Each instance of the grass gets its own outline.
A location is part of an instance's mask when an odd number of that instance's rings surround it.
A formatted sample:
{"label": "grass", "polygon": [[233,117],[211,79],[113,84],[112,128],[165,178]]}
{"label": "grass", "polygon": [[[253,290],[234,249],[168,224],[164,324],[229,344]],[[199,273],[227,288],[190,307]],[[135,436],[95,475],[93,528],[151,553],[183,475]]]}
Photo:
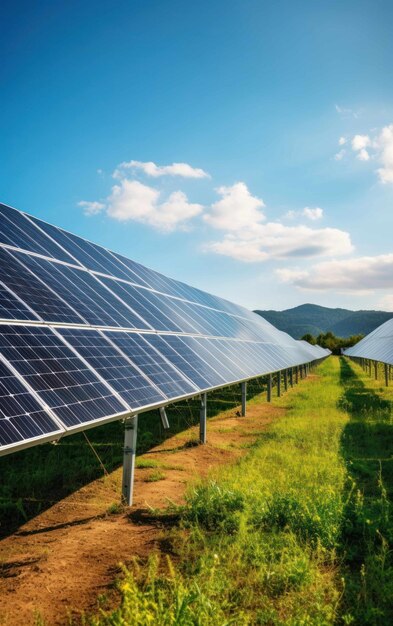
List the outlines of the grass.
{"label": "grass", "polygon": [[186,626],[262,625],[277,626],[320,626],[337,624],[384,625],[393,623],[393,536],[392,505],[393,435],[391,413],[393,389],[384,389],[379,381],[371,380],[359,367],[343,359],[330,358],[319,367],[320,378],[304,383],[293,392],[274,402],[287,409],[237,464],[220,468],[187,493],[187,505],[180,511],[182,521],[167,532],[166,543],[169,547],[166,555],[153,554],[147,563],[134,562],[125,569],[118,583],[122,603],[115,611],[102,610],[88,621],[93,626],[143,625],[148,624]]}
{"label": "grass", "polygon": [[145,482],[157,482],[165,479],[166,475],[161,471],[157,469],[148,474],[145,478]]}
{"label": "grass", "polygon": [[[61,439],[57,445],[46,444],[8,455],[0,458],[0,536],[5,536],[15,531],[19,526],[66,496],[99,477],[105,478],[105,473],[82,433]],[[170,424],[170,431],[164,431],[157,411],[141,414],[138,426],[138,456],[144,453],[170,436],[180,433],[199,422],[199,401],[195,399],[168,406],[167,413]],[[108,473],[122,465],[124,429],[120,421],[86,431],[86,435],[95,451],[99,456]],[[235,385],[209,394],[208,413],[209,417],[238,406],[241,400],[240,385]],[[248,385],[249,398],[259,393],[264,382],[261,378]],[[137,467],[154,468],[159,466],[157,461],[137,458]],[[187,445],[194,445],[193,441]]]}

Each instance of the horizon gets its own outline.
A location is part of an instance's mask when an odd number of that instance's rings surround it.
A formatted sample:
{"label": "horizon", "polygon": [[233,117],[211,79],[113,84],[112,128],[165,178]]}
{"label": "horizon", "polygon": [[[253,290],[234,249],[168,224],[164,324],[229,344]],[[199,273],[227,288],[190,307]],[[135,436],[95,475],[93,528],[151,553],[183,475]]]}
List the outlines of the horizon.
{"label": "horizon", "polygon": [[8,0],[2,6],[3,23],[7,25],[0,44],[3,54],[2,193],[5,203],[124,255],[164,274],[252,309],[282,311],[309,303],[329,308],[393,311],[393,252],[390,240],[393,222],[393,83],[389,79],[393,46],[390,30],[393,6],[386,0],[375,5],[369,0],[332,1],[328,6],[302,1],[296,5],[284,0],[271,6],[252,0],[245,3],[212,1],[188,7],[178,1],[144,3],[121,0],[115,6],[107,0],[96,3],[42,2],[37,6],[22,0],[18,9]]}

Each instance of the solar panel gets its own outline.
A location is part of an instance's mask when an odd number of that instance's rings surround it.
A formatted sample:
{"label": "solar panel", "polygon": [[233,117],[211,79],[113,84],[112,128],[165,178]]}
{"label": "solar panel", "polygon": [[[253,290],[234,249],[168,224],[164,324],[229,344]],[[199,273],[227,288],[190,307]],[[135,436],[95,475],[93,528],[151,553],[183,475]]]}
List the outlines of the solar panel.
{"label": "solar panel", "polygon": [[71,429],[79,425],[98,421],[108,417],[128,413],[127,408],[118,398],[75,353],[71,351],[53,331],[47,327],[12,325],[0,325],[0,352],[31,388],[36,392],[42,402],[47,405],[66,428]]}
{"label": "solar panel", "polygon": [[72,258],[54,242],[38,230],[30,220],[22,213],[12,209],[0,203],[0,243],[6,244],[18,248],[50,257],[56,258],[64,261],[73,262]]}
{"label": "solar panel", "polygon": [[0,453],[126,416],[219,387],[322,358],[328,353],[324,349],[296,341],[257,315],[238,305],[165,276],[134,261],[4,205],[0,207]]}
{"label": "solar panel", "polygon": [[221,376],[211,365],[200,357],[196,351],[182,341],[180,337],[175,335],[171,335],[161,336],[153,334],[145,336],[145,339],[153,346],[180,371],[186,376],[201,390],[222,385],[226,383],[226,379]]}
{"label": "solar panel", "polygon": [[91,325],[146,329],[150,327],[147,324],[111,292],[107,289],[91,274],[83,269],[79,269],[21,253],[16,252],[12,253],[32,272],[69,305],[84,320]]}
{"label": "solar panel", "polygon": [[121,350],[160,390],[168,399],[190,395],[199,391],[196,387],[176,369],[140,335],[135,333],[119,332],[114,331],[104,333],[114,344],[118,346]]}
{"label": "solar panel", "polygon": [[25,265],[19,262],[12,252],[4,248],[0,248],[0,255],[1,277],[3,283],[35,312],[36,314],[31,313],[31,319],[36,320],[37,316],[43,320],[52,322],[75,323],[83,323],[84,319],[62,300],[41,281],[33,275]]}
{"label": "solar panel", "polygon": [[92,329],[60,328],[59,332],[78,352],[100,376],[106,380],[132,408],[141,408],[163,402],[166,398],[144,374],[136,368],[126,356],[100,332]]}
{"label": "solar panel", "polygon": [[19,299],[0,281],[0,320],[25,320],[38,319],[36,315]]}
{"label": "solar panel", "polygon": [[12,449],[22,443],[26,445],[37,440],[56,438],[65,432],[43,408],[31,392],[21,382],[0,357],[0,445],[4,450]]}
{"label": "solar panel", "polygon": [[352,347],[345,350],[345,355],[364,358],[377,361],[391,365],[393,365],[393,319],[390,319],[375,329],[360,341]]}

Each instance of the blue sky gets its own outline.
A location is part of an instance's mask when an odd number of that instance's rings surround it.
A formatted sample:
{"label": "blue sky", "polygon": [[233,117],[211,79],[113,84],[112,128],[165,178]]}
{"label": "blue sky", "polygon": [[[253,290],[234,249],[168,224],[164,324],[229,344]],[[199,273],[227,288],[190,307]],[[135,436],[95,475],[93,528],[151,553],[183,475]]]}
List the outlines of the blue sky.
{"label": "blue sky", "polygon": [[21,2],[2,2],[1,15],[1,200],[120,252],[162,272],[251,307],[284,309],[307,301],[336,307],[393,309],[393,39],[391,35],[393,4],[389,1],[213,1],[51,1]]}

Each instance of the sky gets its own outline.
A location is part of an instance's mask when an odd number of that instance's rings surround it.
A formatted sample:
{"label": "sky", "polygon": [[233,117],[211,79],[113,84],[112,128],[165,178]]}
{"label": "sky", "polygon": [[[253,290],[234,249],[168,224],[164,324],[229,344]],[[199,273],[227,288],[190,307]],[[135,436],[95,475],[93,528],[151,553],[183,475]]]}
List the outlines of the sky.
{"label": "sky", "polygon": [[393,310],[393,81],[393,2],[382,0],[297,0],[198,0],[137,0],[45,0],[2,1],[0,11],[1,158],[0,200],[121,253],[163,273],[254,309],[284,309],[308,302],[334,307]]}

